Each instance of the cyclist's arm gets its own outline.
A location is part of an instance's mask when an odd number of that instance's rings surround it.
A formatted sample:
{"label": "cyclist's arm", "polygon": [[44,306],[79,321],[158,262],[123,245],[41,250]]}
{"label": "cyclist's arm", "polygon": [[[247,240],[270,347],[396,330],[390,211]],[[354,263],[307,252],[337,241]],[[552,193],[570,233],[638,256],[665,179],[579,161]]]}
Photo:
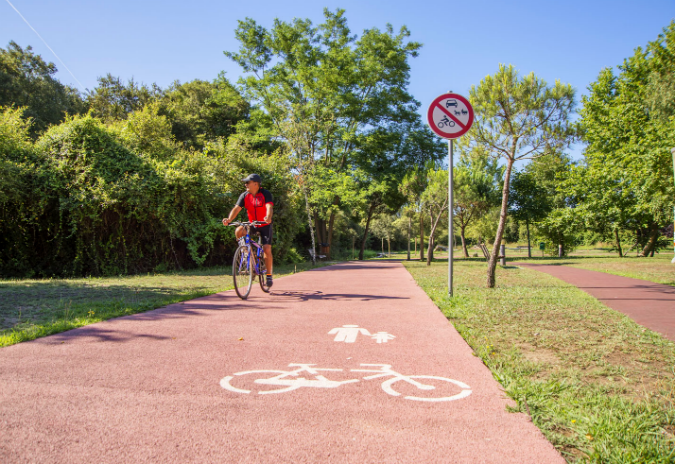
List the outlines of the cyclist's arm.
{"label": "cyclist's arm", "polygon": [[266,217],[265,215],[264,221],[268,224],[272,223],[273,208],[273,204],[271,203],[266,203]]}
{"label": "cyclist's arm", "polygon": [[235,206],[234,206],[227,218],[223,218],[223,225],[227,225],[234,220],[242,209],[243,208],[237,205]]}

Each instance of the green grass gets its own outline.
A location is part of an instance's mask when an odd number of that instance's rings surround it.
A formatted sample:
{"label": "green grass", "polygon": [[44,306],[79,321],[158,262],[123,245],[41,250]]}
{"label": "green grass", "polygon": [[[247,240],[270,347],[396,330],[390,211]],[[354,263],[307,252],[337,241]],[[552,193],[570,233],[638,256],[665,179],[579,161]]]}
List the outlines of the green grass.
{"label": "green grass", "polygon": [[[38,338],[112,318],[151,310],[171,304],[232,289],[231,266],[179,272],[107,278],[56,279],[32,280],[0,280],[0,347]],[[296,265],[278,265],[274,268],[276,277],[313,268],[310,262]],[[331,264],[325,261],[317,266]]]}
{"label": "green grass", "polygon": [[498,268],[496,289],[485,289],[485,262],[466,260],[454,264],[455,297],[447,297],[447,262],[433,263],[431,267],[419,262],[404,263],[418,283],[429,295],[458,330],[517,404],[515,410],[526,413],[569,462],[618,463],[675,463],[675,344],[644,328],[623,315],[606,307],[582,291],[543,273],[515,267]]}

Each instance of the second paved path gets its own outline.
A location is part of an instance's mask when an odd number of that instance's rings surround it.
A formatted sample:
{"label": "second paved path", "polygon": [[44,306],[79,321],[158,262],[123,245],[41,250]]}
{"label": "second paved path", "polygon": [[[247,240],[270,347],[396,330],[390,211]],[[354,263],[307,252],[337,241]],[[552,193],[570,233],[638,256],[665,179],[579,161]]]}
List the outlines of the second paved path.
{"label": "second paved path", "polygon": [[[112,320],[0,350],[0,462],[142,462],[337,463],[565,463],[561,456],[525,415],[506,412],[507,399],[489,372],[399,262],[344,263],[276,280],[271,296],[255,287],[248,301],[240,301],[231,291],[137,315]],[[429,390],[419,389],[412,381],[437,387]],[[257,369],[269,372],[241,374]],[[444,399],[448,401],[424,401],[419,399]],[[409,377],[395,377],[394,371]]]}
{"label": "second paved path", "polygon": [[522,262],[517,262],[513,264],[547,273],[570,284],[574,285],[597,299],[607,306],[628,316],[639,324],[659,333],[675,342],[675,287],[667,285],[595,271],[588,270],[562,265],[551,265]]}

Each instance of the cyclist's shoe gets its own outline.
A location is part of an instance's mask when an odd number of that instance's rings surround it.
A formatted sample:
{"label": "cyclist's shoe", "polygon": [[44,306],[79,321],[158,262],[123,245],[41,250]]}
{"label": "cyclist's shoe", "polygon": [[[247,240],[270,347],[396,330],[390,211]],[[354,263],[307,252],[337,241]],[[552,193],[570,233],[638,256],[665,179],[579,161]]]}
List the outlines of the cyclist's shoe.
{"label": "cyclist's shoe", "polygon": [[266,278],[266,286],[270,288],[273,286],[273,282],[272,275],[267,275]]}

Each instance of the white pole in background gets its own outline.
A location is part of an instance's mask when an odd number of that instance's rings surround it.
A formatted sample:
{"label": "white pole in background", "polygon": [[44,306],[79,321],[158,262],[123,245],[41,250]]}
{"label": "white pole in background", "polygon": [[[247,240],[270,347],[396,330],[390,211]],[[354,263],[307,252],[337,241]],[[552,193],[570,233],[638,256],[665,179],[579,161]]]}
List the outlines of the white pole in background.
{"label": "white pole in background", "polygon": [[[675,254],[675,203],[673,207],[674,219],[673,243],[674,252]],[[673,156],[673,163],[674,179],[674,183],[675,181],[675,148],[671,148],[671,152]],[[674,256],[671,262],[671,263],[675,264],[675,258]]]}
{"label": "white pole in background", "polygon": [[448,253],[448,294],[451,298],[453,295],[453,234],[454,236],[453,227],[453,154],[453,139],[450,139],[449,144],[449,160],[448,164],[449,178],[449,201],[448,205],[449,215],[449,220]]}

